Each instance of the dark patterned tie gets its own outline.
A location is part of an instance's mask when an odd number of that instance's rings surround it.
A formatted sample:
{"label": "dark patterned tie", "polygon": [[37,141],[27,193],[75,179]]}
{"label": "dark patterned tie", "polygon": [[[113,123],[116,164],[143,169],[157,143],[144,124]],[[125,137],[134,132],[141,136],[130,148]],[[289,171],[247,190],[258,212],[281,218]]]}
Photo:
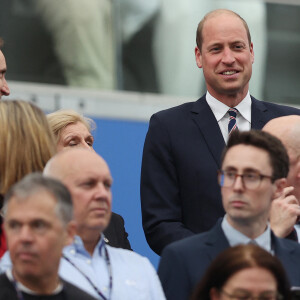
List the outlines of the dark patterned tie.
{"label": "dark patterned tie", "polygon": [[230,135],[233,131],[238,129],[236,121],[236,118],[238,110],[235,108],[230,108],[228,111],[230,118],[229,116],[228,131],[228,136],[230,136]]}

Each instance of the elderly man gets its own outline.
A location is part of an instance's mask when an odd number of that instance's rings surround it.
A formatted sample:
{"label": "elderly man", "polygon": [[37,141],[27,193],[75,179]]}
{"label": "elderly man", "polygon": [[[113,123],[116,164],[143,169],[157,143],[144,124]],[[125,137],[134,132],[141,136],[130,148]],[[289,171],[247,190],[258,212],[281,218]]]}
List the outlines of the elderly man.
{"label": "elderly man", "polygon": [[237,127],[241,130],[260,129],[271,119],[285,115],[300,114],[297,109],[260,101],[251,96],[249,92],[249,83],[252,72],[252,65],[254,61],[254,52],[249,29],[244,19],[232,11],[222,9],[209,12],[198,25],[197,34],[197,45],[195,49],[195,55],[197,66],[202,69],[206,83],[207,93],[197,101],[188,103],[156,113],[151,118],[144,146],[141,174],[141,200],[144,232],[150,246],[156,253],[160,254],[163,248],[172,242],[210,229],[224,212],[221,202],[221,194],[215,174],[220,167],[220,157],[229,135],[232,130]]}
{"label": "elderly man", "polygon": [[[280,237],[293,237],[293,230],[295,223],[300,219],[300,208],[299,204],[300,198],[300,116],[294,115],[272,119],[263,128],[263,130],[275,136],[280,139],[286,148],[289,156],[290,169],[287,178],[287,186],[280,197],[273,202],[270,218],[271,227],[275,234]],[[300,229],[298,224],[295,227],[298,237],[298,242],[300,235]]]}
{"label": "elderly man", "polygon": [[74,221],[72,223],[72,204],[71,197],[67,189],[59,182],[53,179],[43,177],[41,174],[30,174],[14,186],[6,195],[3,208],[5,219],[4,223],[5,227],[8,246],[12,263],[12,269],[8,269],[5,274],[0,275],[0,299],[3,300],[51,299],[56,300],[91,300],[95,299],[74,286],[60,279],[58,275],[58,269],[61,257],[63,247],[72,241],[75,229]]}
{"label": "elderly man", "polygon": [[103,232],[110,220],[112,195],[111,191],[112,179],[109,168],[104,159],[93,151],[78,148],[60,152],[49,161],[44,171],[44,175],[54,177],[60,180],[67,186],[71,193],[74,207],[74,217],[77,233],[74,243],[64,249],[60,270],[61,276],[99,299],[165,299],[159,279],[153,267],[147,259],[131,251],[112,247],[105,245]]}
{"label": "elderly man", "polygon": [[210,263],[222,251],[229,247],[239,244],[255,243],[278,257],[281,261],[287,273],[291,284],[295,286],[300,286],[300,246],[293,241],[277,238],[271,231],[268,221],[272,201],[280,195],[286,184],[286,178],[289,168],[287,152],[282,144],[278,139],[263,131],[252,131],[244,132],[236,131],[230,137],[222,158],[221,169],[218,174],[218,181],[221,187],[222,201],[226,215],[209,231],[174,243],[166,247],[163,251],[158,271],[167,299],[187,299],[195,286],[199,282]]}
{"label": "elderly man", "polygon": [[[7,96],[11,93],[10,92],[7,82],[5,78],[5,74],[7,70],[6,61],[4,56],[1,50],[0,51],[0,100],[3,95]],[[0,40],[0,48],[1,48],[3,43],[1,39]]]}

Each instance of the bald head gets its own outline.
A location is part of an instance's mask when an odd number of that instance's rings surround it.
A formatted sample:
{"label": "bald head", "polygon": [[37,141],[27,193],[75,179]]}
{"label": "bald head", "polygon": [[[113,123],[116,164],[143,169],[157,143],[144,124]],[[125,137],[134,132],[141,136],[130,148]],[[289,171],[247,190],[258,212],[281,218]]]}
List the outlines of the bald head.
{"label": "bald head", "polygon": [[296,115],[291,115],[289,116],[285,116],[277,118],[271,120],[263,127],[263,131],[265,131],[275,136],[280,139],[288,151],[289,155],[298,156],[300,155],[300,116]]}
{"label": "bald head", "polygon": [[300,202],[300,116],[296,115],[290,115],[277,118],[271,120],[264,126],[262,130],[267,132],[275,136],[282,141],[283,144],[286,148],[288,153],[290,164],[290,168],[289,173],[287,179],[287,184],[294,187],[293,193]]}
{"label": "bald head", "polygon": [[44,175],[56,178],[62,181],[70,175],[80,171],[84,167],[96,164],[101,167],[103,166],[107,168],[108,167],[104,159],[95,152],[90,150],[79,148],[74,149],[68,149],[60,152],[50,159],[45,167],[44,171]]}

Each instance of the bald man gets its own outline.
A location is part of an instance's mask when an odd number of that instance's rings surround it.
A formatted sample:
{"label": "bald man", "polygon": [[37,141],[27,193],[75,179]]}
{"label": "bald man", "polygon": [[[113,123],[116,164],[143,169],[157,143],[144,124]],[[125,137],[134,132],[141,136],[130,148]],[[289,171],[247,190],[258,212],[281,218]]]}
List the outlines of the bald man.
{"label": "bald man", "polygon": [[111,191],[112,179],[109,168],[104,159],[93,151],[78,148],[60,152],[49,161],[44,170],[44,175],[53,177],[63,182],[71,192],[74,209],[74,218],[77,228],[77,233],[74,243],[64,249],[59,273],[61,277],[79,287],[99,299],[165,299],[159,279],[148,259],[128,250],[115,248],[105,244],[103,232],[110,220],[112,195]]}
{"label": "bald man", "polygon": [[[7,82],[5,78],[5,75],[7,70],[6,61],[4,55],[1,50],[0,51],[0,100],[3,95],[7,96],[11,93],[10,92]],[[0,37],[0,49],[1,49],[3,42]]]}
{"label": "bald man", "polygon": [[[295,224],[300,219],[300,208],[299,204],[300,200],[300,116],[296,115],[292,115],[288,116],[285,116],[273,119],[266,124],[262,130],[266,131],[280,139],[286,148],[288,152],[290,164],[290,168],[287,180],[287,186],[284,190],[280,198],[274,200],[272,207],[270,218],[271,226],[275,234],[281,237],[286,237],[292,232]],[[297,231],[299,242],[300,232],[300,228],[298,224],[294,227]]]}

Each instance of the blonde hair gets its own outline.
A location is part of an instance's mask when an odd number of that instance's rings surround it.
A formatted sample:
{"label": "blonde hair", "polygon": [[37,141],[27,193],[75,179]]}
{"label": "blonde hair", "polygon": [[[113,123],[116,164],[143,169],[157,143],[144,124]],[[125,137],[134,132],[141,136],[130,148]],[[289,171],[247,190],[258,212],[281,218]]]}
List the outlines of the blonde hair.
{"label": "blonde hair", "polygon": [[57,144],[60,138],[62,130],[67,126],[70,124],[74,124],[75,123],[80,122],[84,124],[88,130],[90,132],[96,128],[96,124],[95,123],[92,119],[85,117],[82,115],[73,110],[67,110],[63,109],[49,114],[48,113],[47,117],[50,127],[54,135],[56,143]]}
{"label": "blonde hair", "polygon": [[5,194],[12,185],[20,180],[26,175],[30,173],[43,170],[47,162],[56,152],[56,148],[53,135],[51,131],[45,115],[38,107],[31,103],[17,100],[1,101],[0,104],[0,193]]}

